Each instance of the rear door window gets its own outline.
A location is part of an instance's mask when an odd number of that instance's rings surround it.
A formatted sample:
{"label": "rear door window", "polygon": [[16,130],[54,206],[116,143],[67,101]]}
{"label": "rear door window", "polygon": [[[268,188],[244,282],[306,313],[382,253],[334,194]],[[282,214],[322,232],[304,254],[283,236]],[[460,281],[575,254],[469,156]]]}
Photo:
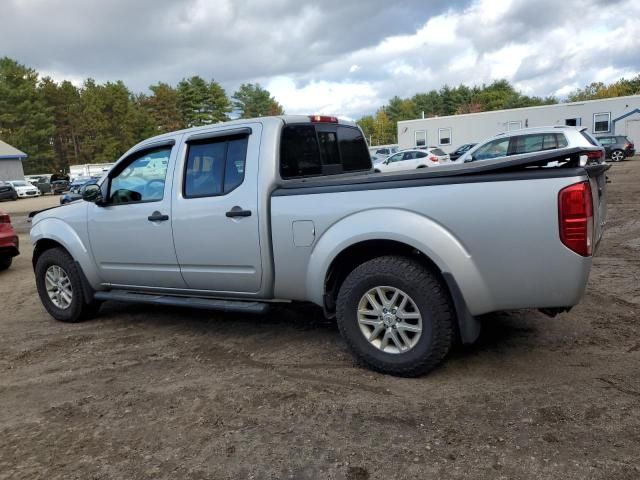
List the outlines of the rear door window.
{"label": "rear door window", "polygon": [[194,198],[223,195],[230,192],[243,183],[248,140],[248,136],[230,136],[189,143],[183,192],[185,198]]}
{"label": "rear door window", "polygon": [[302,125],[288,125],[283,128],[281,141],[280,162],[280,174],[283,179],[335,174],[353,171],[367,171],[371,169],[371,158],[364,137],[358,128],[332,124],[304,124]]}
{"label": "rear door window", "polygon": [[559,133],[549,133],[545,134],[540,134],[516,136],[512,138],[511,150],[510,154],[521,154],[530,153],[566,147],[568,144],[564,135]]}

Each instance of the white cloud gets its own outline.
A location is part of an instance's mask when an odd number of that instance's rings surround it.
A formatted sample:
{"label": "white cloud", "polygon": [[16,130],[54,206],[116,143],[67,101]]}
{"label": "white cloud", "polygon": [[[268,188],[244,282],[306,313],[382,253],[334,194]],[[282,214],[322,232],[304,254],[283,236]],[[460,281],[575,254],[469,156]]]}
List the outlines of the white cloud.
{"label": "white cloud", "polygon": [[375,89],[371,84],[363,82],[343,82],[313,81],[299,88],[291,78],[282,76],[273,78],[265,86],[279,102],[284,106],[287,113],[294,114],[331,114],[349,116],[349,111],[357,111],[369,108],[370,104],[380,104],[383,100],[377,97]]}
{"label": "white cloud", "polygon": [[[159,81],[176,84],[181,78],[196,75],[220,81],[230,94],[242,83],[261,82],[290,113],[328,113],[356,117],[372,112],[395,95],[406,97],[446,85],[479,85],[504,77],[528,95],[564,95],[593,81],[609,82],[640,73],[640,1],[620,0],[613,6],[603,0],[502,0],[433,0],[425,7],[424,0],[390,2],[386,0],[302,2],[295,0],[116,0],[69,0],[65,3],[3,0],[2,17],[11,19],[0,32],[1,52],[59,80],[69,79],[78,84],[88,76],[100,81],[123,79],[135,92]],[[30,25],[29,35],[24,35],[24,25]]]}

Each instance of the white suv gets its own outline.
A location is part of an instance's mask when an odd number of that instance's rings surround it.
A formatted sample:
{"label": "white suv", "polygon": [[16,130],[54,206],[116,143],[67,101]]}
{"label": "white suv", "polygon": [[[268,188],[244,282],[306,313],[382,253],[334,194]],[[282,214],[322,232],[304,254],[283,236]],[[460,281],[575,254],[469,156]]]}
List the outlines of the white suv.
{"label": "white suv", "polygon": [[507,156],[576,147],[587,147],[600,146],[597,140],[588,132],[586,127],[552,126],[550,127],[535,127],[502,133],[480,143],[461,156],[457,163],[471,162],[494,159]]}
{"label": "white suv", "polygon": [[375,162],[373,166],[376,173],[388,172],[404,170],[410,170],[436,166],[449,163],[449,155],[442,150],[436,147],[429,147],[425,148],[419,148],[404,150],[393,155],[381,161]]}

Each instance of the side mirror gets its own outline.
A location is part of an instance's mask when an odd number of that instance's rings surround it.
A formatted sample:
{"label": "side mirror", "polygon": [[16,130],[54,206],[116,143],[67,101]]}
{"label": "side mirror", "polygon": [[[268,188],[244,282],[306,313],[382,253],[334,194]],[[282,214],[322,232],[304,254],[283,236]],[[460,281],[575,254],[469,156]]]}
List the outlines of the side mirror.
{"label": "side mirror", "polygon": [[390,162],[389,158],[388,160],[387,158],[383,163],[386,165],[388,165]]}
{"label": "side mirror", "polygon": [[102,204],[102,193],[99,185],[95,184],[89,184],[84,186],[81,193],[83,201],[86,201],[98,204],[98,205]]}

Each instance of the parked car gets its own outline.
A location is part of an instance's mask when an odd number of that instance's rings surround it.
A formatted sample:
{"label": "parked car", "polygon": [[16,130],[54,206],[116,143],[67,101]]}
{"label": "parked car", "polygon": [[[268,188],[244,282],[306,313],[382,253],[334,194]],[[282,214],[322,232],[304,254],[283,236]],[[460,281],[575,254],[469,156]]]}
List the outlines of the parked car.
{"label": "parked car", "polygon": [[385,158],[398,152],[399,151],[399,147],[395,146],[390,146],[392,147],[381,147],[373,148],[369,149],[369,150],[372,156],[373,155],[380,157],[385,157]]}
{"label": "parked car", "polygon": [[51,182],[51,186],[52,192],[53,194],[58,195],[63,193],[69,190],[70,186],[70,182],[67,180],[56,180]]}
{"label": "parked car", "polygon": [[[504,309],[541,308],[551,316],[578,303],[585,290],[593,255],[601,239],[606,213],[605,162],[581,163],[582,156],[601,153],[601,147],[589,144],[560,152],[539,152],[510,159],[375,176],[364,137],[357,124],[323,116],[281,116],[231,121],[169,133],[143,141],[126,152],[98,184],[85,186],[82,201],[32,214],[33,265],[38,294],[46,310],[59,321],[76,322],[96,313],[100,302],[111,300],[261,313],[275,302],[312,302],[336,319],[341,333],[354,354],[373,369],[394,375],[415,376],[436,367],[447,355],[457,335],[463,343],[474,342],[480,331],[477,315]],[[146,168],[152,158],[166,158],[165,171]],[[564,161],[562,168],[528,168],[555,159]]]}
{"label": "parked car", "polygon": [[18,199],[18,195],[12,185],[7,182],[0,181],[0,200],[12,200],[14,201]]}
{"label": "parked car", "polygon": [[92,180],[92,177],[78,177],[72,181],[69,185],[69,187],[68,191],[71,193],[79,193],[81,187],[85,184]]}
{"label": "parked car", "polygon": [[476,143],[468,143],[462,145],[455,150],[451,153],[449,154],[450,156],[450,160],[453,162],[459,159],[461,156],[472,148],[478,144]]}
{"label": "parked car", "polygon": [[35,186],[39,190],[42,195],[53,192],[52,191],[52,187],[49,181],[48,177],[39,177],[39,178],[32,180],[30,183]]}
{"label": "parked car", "polygon": [[96,180],[92,179],[83,184],[79,189],[75,192],[70,191],[60,196],[60,204],[63,205],[77,200],[82,199],[84,191],[88,185],[96,184]]}
{"label": "parked car", "polygon": [[36,187],[28,182],[24,180],[12,180],[7,182],[12,185],[17,194],[19,198],[36,197],[41,195],[40,190]]}
{"label": "parked car", "polygon": [[549,127],[536,127],[501,133],[475,146],[462,155],[459,159],[458,163],[489,160],[503,157],[547,151],[561,152],[576,147],[584,147],[588,148],[595,147],[593,151],[589,153],[589,159],[596,161],[600,159],[604,160],[604,150],[597,141],[588,131],[586,127],[557,126]]}
{"label": "parked car", "polygon": [[11,265],[14,257],[19,255],[19,239],[11,223],[10,215],[0,212],[0,271],[8,269]]}
{"label": "parked car", "polygon": [[374,172],[380,173],[404,170],[413,170],[421,168],[432,167],[449,162],[449,156],[439,148],[430,147],[427,149],[411,149],[401,151],[374,165]]}
{"label": "parked car", "polygon": [[598,136],[596,138],[604,148],[606,157],[611,159],[612,161],[617,162],[621,161],[628,157],[635,155],[635,148],[634,143],[625,136],[619,135],[611,135],[609,136]]}

